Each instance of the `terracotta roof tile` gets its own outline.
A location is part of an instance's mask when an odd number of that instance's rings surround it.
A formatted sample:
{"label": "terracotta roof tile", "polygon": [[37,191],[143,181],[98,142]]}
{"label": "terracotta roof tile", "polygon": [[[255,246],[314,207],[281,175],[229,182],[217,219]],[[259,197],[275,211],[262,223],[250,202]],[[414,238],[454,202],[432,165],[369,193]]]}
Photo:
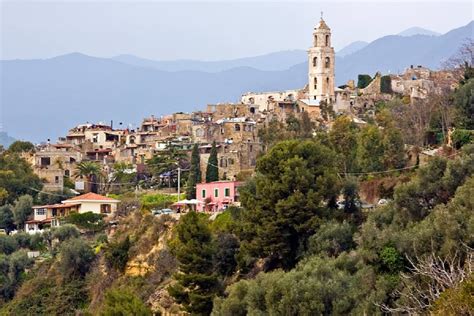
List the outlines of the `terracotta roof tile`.
{"label": "terracotta roof tile", "polygon": [[114,201],[116,200],[108,197],[107,197],[91,192],[84,194],[68,199],[68,201],[83,200],[99,200],[110,201]]}

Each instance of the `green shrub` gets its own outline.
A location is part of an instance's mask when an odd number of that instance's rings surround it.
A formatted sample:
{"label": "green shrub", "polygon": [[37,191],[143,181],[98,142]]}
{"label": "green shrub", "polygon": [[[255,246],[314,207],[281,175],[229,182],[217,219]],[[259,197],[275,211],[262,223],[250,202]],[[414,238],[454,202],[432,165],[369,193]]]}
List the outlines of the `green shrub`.
{"label": "green shrub", "polygon": [[474,130],[455,129],[451,136],[452,138],[453,147],[457,149],[458,149],[467,144],[472,143],[474,142]]}
{"label": "green shrub", "polygon": [[381,267],[382,269],[391,273],[397,273],[403,270],[405,265],[404,260],[402,256],[396,248],[392,246],[385,246],[381,251],[379,255],[379,256],[381,263]]}
{"label": "green shrub", "polygon": [[154,208],[166,208],[168,207],[175,202],[177,202],[178,198],[176,195],[162,194],[158,193],[156,194],[146,194],[142,196],[140,200],[142,209],[149,210],[153,209]]}
{"label": "green shrub", "polygon": [[104,316],[125,316],[129,315],[140,316],[145,316],[152,315],[151,310],[146,306],[142,300],[131,291],[127,289],[112,289],[106,292],[103,310],[100,314]]}
{"label": "green shrub", "polygon": [[26,251],[22,250],[23,251],[18,251],[8,256],[0,253],[0,302],[12,299],[17,289],[23,281],[25,277],[25,270],[30,267],[33,263],[32,259],[28,258]]}
{"label": "green shrub", "polygon": [[18,249],[19,249],[19,245],[18,243],[13,236],[0,235],[0,253],[7,254],[7,255],[12,253]]}
{"label": "green shrub", "polygon": [[110,243],[106,251],[105,257],[109,265],[119,271],[124,271],[126,267],[128,261],[129,255],[129,251],[131,244],[129,237],[127,236],[124,240],[120,242]]}
{"label": "green shrub", "polygon": [[74,225],[70,224],[66,224],[59,227],[55,228],[54,228],[52,232],[53,238],[56,238],[61,242],[65,241],[71,238],[75,238],[79,237],[80,233],[78,229]]}
{"label": "green shrub", "polygon": [[307,253],[310,255],[329,256],[337,256],[344,251],[347,251],[355,246],[353,239],[353,234],[354,228],[347,222],[340,223],[336,221],[331,221],[323,224],[321,226],[315,234],[309,238],[308,243],[309,244]]}
{"label": "green shrub", "polygon": [[370,75],[366,74],[360,74],[359,73],[358,78],[357,88],[362,89],[367,87],[371,82],[373,80]]}
{"label": "green shrub", "polygon": [[60,257],[59,268],[61,272],[65,277],[67,279],[83,278],[86,275],[90,268],[95,255],[93,251],[89,245],[83,240],[78,238],[73,238],[63,243],[60,252]]}
{"label": "green shrub", "polygon": [[103,229],[105,225],[104,220],[103,222],[104,215],[100,214],[96,214],[91,212],[87,212],[85,213],[74,213],[69,215],[65,220],[68,223],[73,224],[82,229],[94,231],[99,231]]}

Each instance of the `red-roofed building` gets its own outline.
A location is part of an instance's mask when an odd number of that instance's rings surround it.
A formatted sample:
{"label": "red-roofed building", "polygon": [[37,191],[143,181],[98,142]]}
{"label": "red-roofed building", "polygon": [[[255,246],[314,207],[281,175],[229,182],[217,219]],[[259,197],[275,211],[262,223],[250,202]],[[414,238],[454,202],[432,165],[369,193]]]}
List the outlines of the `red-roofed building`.
{"label": "red-roofed building", "polygon": [[32,219],[27,221],[25,225],[25,231],[32,233],[41,232],[43,229],[51,227],[56,227],[60,225],[60,219],[67,216],[72,213],[83,213],[90,212],[98,214],[111,215],[116,211],[119,200],[114,199],[90,192],[85,194],[68,199],[59,204],[38,206],[33,207],[34,212]]}

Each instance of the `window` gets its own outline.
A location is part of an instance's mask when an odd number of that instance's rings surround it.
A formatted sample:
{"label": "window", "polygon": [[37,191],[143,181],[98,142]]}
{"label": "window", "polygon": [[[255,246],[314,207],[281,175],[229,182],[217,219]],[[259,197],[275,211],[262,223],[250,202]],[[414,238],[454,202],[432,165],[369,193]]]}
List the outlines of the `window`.
{"label": "window", "polygon": [[55,176],[55,183],[58,184],[59,182],[59,176]]}
{"label": "window", "polygon": [[215,188],[217,189],[214,189],[214,197],[218,198],[219,194],[219,189]]}
{"label": "window", "polygon": [[313,67],[316,67],[317,65],[317,57],[314,57],[313,60]]}
{"label": "window", "polygon": [[326,35],[325,41],[325,45],[328,46],[329,46],[329,35]]}
{"label": "window", "polygon": [[100,207],[100,212],[103,213],[111,213],[111,205],[109,204],[101,204]]}
{"label": "window", "polygon": [[235,128],[234,126],[235,131],[240,131],[240,124],[235,124]]}
{"label": "window", "polygon": [[225,188],[225,189],[224,193],[225,197],[230,197],[230,188]]}
{"label": "window", "polygon": [[203,189],[201,193],[202,198],[205,198],[206,196],[206,190]]}
{"label": "window", "polygon": [[331,58],[327,57],[325,59],[325,67],[328,68],[330,67],[330,59]]}
{"label": "window", "polygon": [[49,166],[51,163],[51,158],[49,157],[41,157],[40,161],[40,165],[43,166]]}
{"label": "window", "polygon": [[39,208],[41,209],[36,209],[36,215],[43,216],[41,215],[46,215],[46,210],[43,208]]}
{"label": "window", "polygon": [[66,177],[70,177],[70,170],[66,169],[64,172],[64,174]]}
{"label": "window", "polygon": [[314,39],[314,46],[317,46],[318,42],[317,40],[317,36],[315,34]]}
{"label": "window", "polygon": [[221,158],[220,161],[220,167],[227,167],[227,160],[225,158]]}
{"label": "window", "polygon": [[314,78],[314,89],[317,89],[317,78]]}
{"label": "window", "polygon": [[328,78],[326,78],[326,83],[328,88],[329,87],[330,79]]}

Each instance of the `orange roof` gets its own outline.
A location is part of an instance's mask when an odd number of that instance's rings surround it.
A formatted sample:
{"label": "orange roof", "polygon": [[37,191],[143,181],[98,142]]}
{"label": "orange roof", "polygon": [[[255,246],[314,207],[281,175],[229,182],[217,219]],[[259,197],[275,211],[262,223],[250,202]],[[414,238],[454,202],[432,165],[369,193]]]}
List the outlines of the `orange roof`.
{"label": "orange roof", "polygon": [[117,200],[107,197],[91,192],[88,193],[84,194],[68,199],[68,201],[72,201],[79,200],[81,201],[86,200],[92,200],[96,201],[97,200],[111,201],[115,201]]}

